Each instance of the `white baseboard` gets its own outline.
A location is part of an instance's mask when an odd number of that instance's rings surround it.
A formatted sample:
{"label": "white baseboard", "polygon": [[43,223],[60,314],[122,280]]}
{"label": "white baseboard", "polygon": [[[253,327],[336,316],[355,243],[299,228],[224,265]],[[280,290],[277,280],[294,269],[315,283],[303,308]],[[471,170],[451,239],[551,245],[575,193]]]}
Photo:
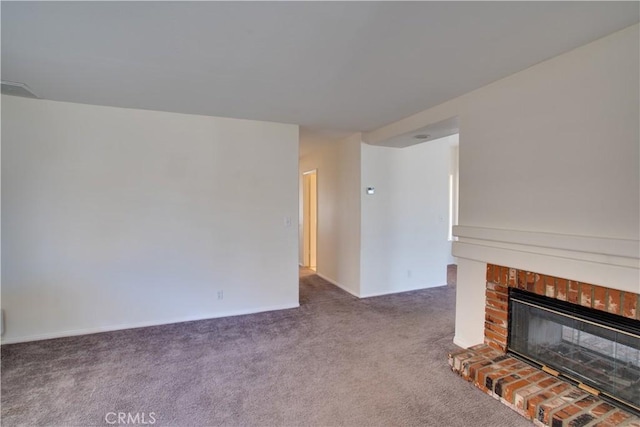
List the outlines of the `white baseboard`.
{"label": "white baseboard", "polygon": [[107,332],[122,330],[164,325],[171,324],[235,316],[253,314],[271,311],[299,308],[299,303],[293,304],[263,307],[256,309],[238,310],[201,316],[189,316],[162,321],[153,321],[123,324],[100,327],[79,329],[17,337],[10,337],[2,340],[1,345],[44,340],[51,339]]}
{"label": "white baseboard", "polygon": [[415,287],[412,287],[400,289],[387,290],[379,292],[368,293],[361,296],[360,298],[368,298],[387,295],[408,292],[418,290],[428,289],[433,288],[447,286],[446,282],[445,284],[441,285],[419,285]]}
{"label": "white baseboard", "polygon": [[433,288],[438,287],[447,286],[446,284],[442,285],[419,285],[415,287],[406,288],[397,290],[390,290],[379,292],[360,295],[356,293],[342,284],[335,280],[331,278],[320,273],[316,272],[318,276],[343,290],[360,299],[387,295],[425,289]]}
{"label": "white baseboard", "polygon": [[316,272],[316,276],[317,275],[323,279],[338,287],[352,295],[358,298],[362,298],[361,297],[350,289],[333,279],[326,276],[318,272]]}

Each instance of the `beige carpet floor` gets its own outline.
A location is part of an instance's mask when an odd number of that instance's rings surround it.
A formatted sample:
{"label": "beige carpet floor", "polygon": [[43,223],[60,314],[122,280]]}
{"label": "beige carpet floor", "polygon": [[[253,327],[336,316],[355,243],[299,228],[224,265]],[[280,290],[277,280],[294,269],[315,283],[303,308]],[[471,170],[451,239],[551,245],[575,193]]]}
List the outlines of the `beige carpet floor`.
{"label": "beige carpet floor", "polygon": [[447,364],[447,352],[456,348],[452,343],[454,316],[455,285],[359,300],[312,274],[301,278],[300,293],[301,307],[297,309],[19,344],[2,346],[2,426],[33,425],[108,425],[105,416],[113,411],[143,415],[149,423],[151,412],[157,426],[531,426],[526,420],[452,373]]}

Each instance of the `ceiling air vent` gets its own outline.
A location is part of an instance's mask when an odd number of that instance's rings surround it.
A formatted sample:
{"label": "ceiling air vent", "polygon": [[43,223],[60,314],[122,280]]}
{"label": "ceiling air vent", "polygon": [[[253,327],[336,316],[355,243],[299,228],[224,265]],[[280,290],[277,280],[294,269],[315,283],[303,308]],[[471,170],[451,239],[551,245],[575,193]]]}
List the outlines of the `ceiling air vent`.
{"label": "ceiling air vent", "polygon": [[23,83],[6,81],[2,80],[1,83],[1,93],[6,95],[10,95],[31,98],[38,98],[30,89],[27,85]]}

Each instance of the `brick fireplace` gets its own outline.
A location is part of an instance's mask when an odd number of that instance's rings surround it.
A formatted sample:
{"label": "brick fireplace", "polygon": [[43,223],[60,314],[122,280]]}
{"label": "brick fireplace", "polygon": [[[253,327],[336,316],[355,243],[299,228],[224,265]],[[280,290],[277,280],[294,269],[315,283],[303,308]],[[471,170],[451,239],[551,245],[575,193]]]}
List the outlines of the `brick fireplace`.
{"label": "brick fireplace", "polygon": [[509,288],[516,288],[533,294],[547,297],[635,320],[640,322],[640,298],[639,294],[508,267],[488,264],[486,275],[486,298],[484,330],[484,343],[450,355],[449,362],[453,370],[485,392],[498,399],[538,425],[558,427],[563,426],[640,426],[640,418],[598,397],[595,390],[570,384],[550,373],[544,372],[506,354],[509,325]]}
{"label": "brick fireplace", "polygon": [[485,320],[485,344],[505,353],[507,342],[508,318],[508,288],[513,287],[539,295],[545,296],[633,319],[640,320],[640,295],[604,287],[506,267],[488,264],[487,269],[487,278]]}

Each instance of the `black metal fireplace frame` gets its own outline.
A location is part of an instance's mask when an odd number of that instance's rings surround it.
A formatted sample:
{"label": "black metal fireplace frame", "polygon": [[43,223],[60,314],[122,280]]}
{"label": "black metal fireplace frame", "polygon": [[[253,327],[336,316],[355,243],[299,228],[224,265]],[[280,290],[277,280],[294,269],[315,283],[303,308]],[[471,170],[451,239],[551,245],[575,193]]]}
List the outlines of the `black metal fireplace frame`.
{"label": "black metal fireplace frame", "polygon": [[575,385],[579,386],[586,385],[585,390],[592,392],[596,389],[600,397],[635,414],[640,416],[640,409],[601,390],[597,389],[598,385],[572,377],[570,373],[562,372],[560,366],[544,366],[536,360],[513,350],[511,341],[513,324],[512,317],[514,301],[545,308],[586,322],[599,324],[605,327],[619,330],[631,335],[640,336],[640,321],[632,319],[557,299],[539,295],[516,288],[509,288],[509,294],[508,325],[509,329],[507,340],[507,353],[521,360],[547,372],[562,378]]}

